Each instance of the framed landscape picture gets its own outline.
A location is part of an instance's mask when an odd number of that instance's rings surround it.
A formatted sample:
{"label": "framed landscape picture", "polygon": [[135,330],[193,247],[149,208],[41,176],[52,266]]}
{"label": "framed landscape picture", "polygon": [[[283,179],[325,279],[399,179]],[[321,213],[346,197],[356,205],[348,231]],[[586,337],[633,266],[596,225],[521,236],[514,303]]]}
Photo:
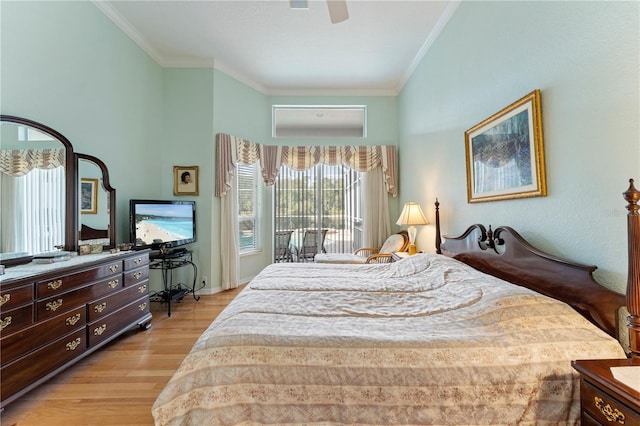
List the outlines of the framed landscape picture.
{"label": "framed landscape picture", "polygon": [[465,141],[468,203],[530,197],[546,196],[546,185],[540,99],[540,90],[535,90],[529,94],[471,128],[465,132]]}
{"label": "framed landscape picture", "polygon": [[80,190],[81,200],[81,214],[97,214],[98,209],[97,205],[97,201],[98,179],[81,178],[81,186]]}

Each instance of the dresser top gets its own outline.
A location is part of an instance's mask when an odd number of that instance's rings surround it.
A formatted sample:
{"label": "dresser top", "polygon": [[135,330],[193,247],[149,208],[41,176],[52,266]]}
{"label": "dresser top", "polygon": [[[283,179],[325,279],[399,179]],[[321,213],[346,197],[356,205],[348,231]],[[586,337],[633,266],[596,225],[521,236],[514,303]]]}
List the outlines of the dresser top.
{"label": "dresser top", "polygon": [[44,264],[32,262],[16,266],[5,268],[5,274],[0,276],[0,284],[5,282],[12,281],[27,277],[51,273],[61,270],[80,267],[98,263],[107,262],[130,256],[135,253],[147,254],[146,252],[124,251],[116,253],[105,252],[98,254],[91,254],[80,256],[74,256],[67,260]]}

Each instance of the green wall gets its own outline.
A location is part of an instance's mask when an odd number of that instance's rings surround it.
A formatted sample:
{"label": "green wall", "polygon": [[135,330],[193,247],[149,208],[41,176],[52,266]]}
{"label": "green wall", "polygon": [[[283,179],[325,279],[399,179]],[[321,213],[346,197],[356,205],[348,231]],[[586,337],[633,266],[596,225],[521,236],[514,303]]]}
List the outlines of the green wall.
{"label": "green wall", "polygon": [[[202,68],[165,68],[163,72],[163,104],[162,141],[160,151],[161,160],[158,166],[161,171],[161,189],[162,199],[196,200],[197,242],[190,246],[193,251],[192,257],[200,272],[196,284],[198,288],[206,277],[207,286],[220,286],[219,274],[212,272],[215,264],[210,254],[213,243],[211,222],[219,215],[212,209],[213,198],[214,160],[215,137],[213,128],[214,92],[214,73],[212,69]],[[198,196],[173,196],[174,184],[173,166],[198,166],[199,187]],[[174,282],[178,282],[192,284],[193,273],[190,268],[181,268],[174,271]],[[161,283],[160,271],[155,271],[152,276],[155,283]]]}
{"label": "green wall", "polygon": [[66,136],[72,143],[76,152],[94,155],[104,161],[110,171],[110,182],[117,191],[117,242],[128,241],[128,199],[144,194],[150,197],[161,196],[160,180],[162,172],[157,166],[161,158],[157,145],[162,136],[163,70],[95,7],[90,2],[13,2],[1,1],[0,6],[0,109],[2,113],[31,119],[49,126]]}
{"label": "green wall", "polygon": [[[625,202],[620,194],[627,188],[630,176],[640,180],[640,125],[639,2],[462,2],[399,96],[400,132],[400,201],[413,199],[429,207],[429,217],[433,217],[432,200],[439,197],[444,234],[459,235],[472,223],[512,226],[541,249],[585,263],[599,265],[596,279],[619,291],[624,291],[627,271]],[[464,135],[466,130],[535,89],[541,89],[548,197],[467,204]],[[419,231],[419,249],[433,251],[434,227],[428,226]]]}
{"label": "green wall", "polygon": [[[315,140],[314,143],[388,143],[395,144],[397,140],[397,107],[395,98],[321,97],[271,98],[217,70],[202,68],[162,68],[90,2],[62,1],[11,2],[3,0],[0,4],[1,21],[0,36],[0,113],[33,119],[58,130],[73,143],[75,151],[93,155],[103,160],[110,170],[110,182],[117,192],[117,242],[128,241],[128,200],[134,198],[193,199],[197,202],[198,242],[191,246],[199,268],[198,285],[205,276],[208,283],[205,293],[220,290],[220,202],[214,195],[215,163],[215,133],[224,132],[259,143],[278,143],[271,139],[271,103],[307,104],[367,104],[369,108],[369,138],[365,140]],[[241,257],[241,278],[250,279],[271,261],[271,189],[264,190],[262,207],[264,218],[263,252]],[[173,165],[199,166],[199,196],[185,197],[173,195]],[[191,282],[192,274],[187,269],[176,271],[178,282]],[[151,273],[151,290],[161,290],[160,273]]]}
{"label": "green wall", "polygon": [[[266,96],[222,72],[215,70],[215,80],[216,94],[214,103],[215,107],[214,125],[215,133],[225,133],[257,143],[265,143],[266,136],[270,134],[269,107]],[[241,256],[239,268],[240,272],[239,277],[243,282],[251,278],[271,262],[271,240],[269,232],[271,228],[271,192],[269,188],[263,191],[262,213],[264,218],[262,239],[263,245],[262,252]],[[216,236],[215,240],[219,242],[220,230],[220,200],[216,198],[213,210],[215,218],[212,225]],[[220,243],[212,245],[211,252],[213,261],[217,264],[218,280],[220,275]]]}

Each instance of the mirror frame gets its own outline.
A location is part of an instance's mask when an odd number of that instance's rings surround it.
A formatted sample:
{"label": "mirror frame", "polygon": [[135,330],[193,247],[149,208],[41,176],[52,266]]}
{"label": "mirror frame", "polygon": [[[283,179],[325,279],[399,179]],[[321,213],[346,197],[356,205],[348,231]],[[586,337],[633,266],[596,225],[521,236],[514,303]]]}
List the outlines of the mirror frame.
{"label": "mirror frame", "polygon": [[69,214],[77,211],[77,195],[78,187],[77,180],[76,157],[71,143],[67,138],[57,131],[41,123],[32,120],[10,115],[0,115],[0,122],[9,122],[32,127],[55,138],[63,144],[65,148],[65,194],[66,198],[65,203],[65,237],[64,250],[73,251],[77,251],[77,231],[78,227],[77,218],[78,214]]}
{"label": "mirror frame", "polygon": [[[78,162],[82,160],[90,161],[96,164],[102,172],[102,183],[104,188],[109,194],[109,244],[108,248],[116,248],[116,190],[110,185],[108,169],[103,161],[94,156],[80,153],[75,153],[76,161],[75,165],[76,175],[75,180],[77,185],[80,180],[79,172],[80,168]],[[81,221],[78,217],[78,227],[75,237],[76,241],[80,241],[80,229]],[[81,215],[76,204],[77,216]]]}

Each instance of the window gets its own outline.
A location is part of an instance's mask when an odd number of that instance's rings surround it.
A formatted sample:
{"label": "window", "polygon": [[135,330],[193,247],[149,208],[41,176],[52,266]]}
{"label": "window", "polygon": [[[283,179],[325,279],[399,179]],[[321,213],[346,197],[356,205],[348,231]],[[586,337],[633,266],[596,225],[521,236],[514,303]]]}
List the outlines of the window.
{"label": "window", "polygon": [[258,173],[258,168],[257,163],[251,165],[241,164],[237,164],[238,203],[239,225],[239,250],[240,254],[244,254],[261,250],[260,231],[260,189]]}
{"label": "window", "polygon": [[[4,251],[36,253],[53,250],[55,246],[64,245],[64,234],[65,212],[64,200],[65,182],[65,170],[63,166],[52,169],[34,169],[22,176],[12,177],[2,173],[0,177],[1,197],[0,204],[13,207],[8,211],[3,212],[2,230],[3,246]],[[15,194],[23,194],[18,201]]]}
{"label": "window", "polygon": [[[360,214],[362,173],[355,171],[344,165],[332,166],[320,164],[308,170],[298,171],[282,166],[274,187],[274,242],[278,234],[285,232],[291,235],[291,256],[274,257],[275,261],[312,260],[315,253],[325,252],[332,253],[351,252],[355,249],[361,247],[362,219]],[[317,246],[309,248],[305,236],[314,232],[323,237],[313,239]],[[305,256],[304,250],[310,254]]]}
{"label": "window", "polygon": [[347,137],[353,137],[362,138],[366,137],[366,106],[361,105],[323,106],[306,106],[296,105],[292,106],[282,105],[272,105],[272,136],[278,138],[286,138],[295,137],[299,138],[314,137],[340,138]]}

